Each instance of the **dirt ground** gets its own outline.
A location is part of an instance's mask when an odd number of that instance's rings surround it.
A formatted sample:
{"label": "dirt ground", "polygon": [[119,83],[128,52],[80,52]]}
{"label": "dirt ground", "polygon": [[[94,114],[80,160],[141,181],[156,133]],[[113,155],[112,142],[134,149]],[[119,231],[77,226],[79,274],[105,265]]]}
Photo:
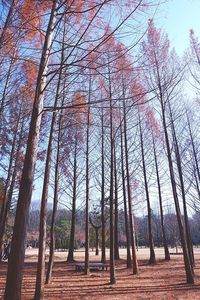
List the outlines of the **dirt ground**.
{"label": "dirt ground", "polygon": [[[137,276],[131,274],[131,270],[127,270],[125,259],[126,250],[122,249],[120,252],[120,259],[116,265],[116,273],[117,283],[113,286],[109,286],[109,271],[92,271],[88,277],[80,272],[75,271],[75,263],[71,264],[66,263],[67,252],[56,252],[55,262],[54,267],[52,283],[45,287],[45,299],[55,300],[56,299],[103,299],[107,300],[114,299],[141,299],[167,300],[176,299],[181,300],[185,299],[192,300],[200,299],[200,249],[195,249],[196,264],[195,273],[195,285],[189,285],[185,283],[185,276],[182,255],[172,255],[170,263],[164,261],[163,249],[156,249],[157,264],[153,265],[148,265],[149,249],[139,249],[138,253],[138,257],[140,272]],[[30,249],[26,251],[25,273],[23,287],[23,300],[33,299],[36,272],[37,250]],[[3,299],[7,263],[0,263],[0,299]],[[79,250],[75,254],[76,261],[84,261],[84,251]],[[96,256],[91,250],[90,257],[90,261],[100,261],[100,256]],[[176,250],[170,250],[172,253]]]}

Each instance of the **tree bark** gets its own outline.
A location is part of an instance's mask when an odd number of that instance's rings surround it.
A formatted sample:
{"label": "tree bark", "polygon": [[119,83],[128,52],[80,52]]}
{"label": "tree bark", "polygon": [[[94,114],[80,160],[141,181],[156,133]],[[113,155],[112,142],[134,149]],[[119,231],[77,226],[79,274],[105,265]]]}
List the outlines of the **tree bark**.
{"label": "tree bark", "polygon": [[72,204],[72,208],[71,223],[70,236],[69,245],[69,249],[68,253],[67,262],[73,262],[74,260],[74,249],[75,231],[76,213],[76,193],[77,183],[77,137],[75,138],[74,155],[73,174],[73,189]]}
{"label": "tree bark", "polygon": [[130,237],[129,228],[128,213],[126,197],[126,181],[124,167],[124,155],[123,142],[123,138],[122,125],[120,126],[121,142],[121,167],[122,177],[123,193],[124,211],[125,226],[126,236],[127,257],[127,268],[131,268],[132,266],[131,260],[130,245]]}
{"label": "tree bark", "polygon": [[[57,87],[54,104],[54,110],[52,118],[50,131],[48,144],[44,176],[43,187],[41,203],[40,220],[39,233],[39,248],[38,259],[37,272],[36,285],[34,298],[35,300],[44,299],[45,274],[45,262],[46,240],[46,230],[47,208],[48,196],[49,186],[50,174],[51,164],[51,160],[53,144],[54,134],[57,116],[57,112],[56,108],[58,104],[60,93],[60,88],[62,76],[62,68],[60,68],[59,76],[58,80]],[[61,66],[63,61],[63,52],[62,54],[61,61]]]}
{"label": "tree bark", "polygon": [[[3,198],[3,204],[1,209],[0,218],[0,249],[2,249],[3,239],[5,228],[7,216],[10,208],[12,197],[15,181],[15,179],[17,171],[17,165],[19,153],[19,151],[21,147],[21,141],[23,130],[23,121],[22,123],[20,131],[18,145],[16,151],[16,156],[15,153],[15,145],[16,147],[18,128],[20,119],[21,111],[21,107],[20,110],[20,114],[19,114],[15,132],[11,151],[9,165],[7,177],[5,187]],[[15,158],[14,169],[13,166],[13,161]]]}
{"label": "tree bark", "polygon": [[1,99],[0,110],[0,131],[1,133],[3,121],[2,120],[4,109],[6,98],[7,93],[9,85],[9,82],[11,74],[12,68],[14,61],[14,56],[11,60],[7,74],[5,83]]}
{"label": "tree bark", "polygon": [[176,184],[174,172],[172,160],[170,146],[168,134],[166,121],[165,116],[165,111],[164,104],[162,98],[163,97],[160,97],[161,101],[162,119],[166,145],[167,151],[168,161],[170,173],[170,177],[172,189],[174,200],[176,210],[177,220],[179,228],[180,235],[182,247],[183,249],[183,253],[185,268],[187,283],[192,284],[194,283],[194,276],[192,267],[190,263],[190,260],[187,246],[186,242],[185,233],[181,217],[181,213],[178,196],[176,186]]}
{"label": "tree bark", "polygon": [[148,235],[149,241],[150,253],[149,264],[155,264],[156,262],[154,247],[152,229],[152,212],[150,202],[149,192],[148,187],[148,183],[147,179],[146,168],[144,152],[143,138],[141,124],[140,115],[138,111],[139,116],[139,120],[140,136],[141,151],[142,159],[143,172],[145,187],[146,198],[147,202],[148,220]]}
{"label": "tree bark", "polygon": [[189,255],[191,266],[193,266],[195,265],[193,248],[191,237],[190,225],[189,222],[187,209],[187,205],[185,192],[185,188],[183,176],[182,171],[182,167],[180,154],[179,147],[177,139],[176,132],[174,124],[172,112],[170,103],[168,102],[170,113],[171,124],[172,134],[174,144],[175,148],[175,153],[178,171],[180,183],[182,197],[183,203],[184,218],[185,224],[186,239]]}
{"label": "tree bark", "polygon": [[50,282],[52,277],[52,273],[54,261],[55,243],[55,224],[57,211],[58,201],[58,195],[59,175],[59,168],[60,148],[60,142],[62,126],[62,111],[61,114],[59,118],[58,132],[57,141],[57,153],[55,169],[54,186],[54,192],[53,207],[51,223],[50,236],[50,244],[49,255],[49,259],[46,277],[46,282],[44,283],[49,284]]}
{"label": "tree bark", "polygon": [[165,259],[166,261],[170,260],[170,255],[167,243],[165,230],[164,221],[164,217],[162,201],[162,196],[161,189],[160,178],[158,164],[156,150],[156,148],[153,134],[152,132],[153,146],[154,154],[154,158],[156,170],[156,174],[158,190],[159,198],[160,213],[161,223],[162,231],[163,243],[165,255]]}
{"label": "tree bark", "polygon": [[105,204],[105,168],[104,163],[105,165],[104,150],[104,114],[103,109],[102,107],[101,124],[101,214],[102,240],[102,250],[101,261],[102,263],[106,263],[106,255],[105,238],[105,218],[104,214]]}
{"label": "tree bark", "polygon": [[12,16],[14,9],[15,5],[15,1],[17,0],[12,0],[10,5],[8,13],[6,19],[5,23],[1,32],[0,39],[0,50],[3,47],[5,34],[8,28],[11,21]]}
{"label": "tree bark", "polygon": [[125,99],[123,102],[123,115],[124,133],[124,137],[125,157],[125,168],[126,172],[127,188],[128,201],[129,217],[130,231],[130,235],[132,251],[132,262],[133,274],[138,274],[139,271],[137,259],[136,250],[135,233],[133,216],[132,207],[132,202],[131,187],[130,183],[129,164],[128,151],[127,132],[127,125],[126,114]]}
{"label": "tree bark", "polygon": [[113,189],[114,183],[114,149],[113,130],[113,122],[112,93],[111,81],[110,74],[110,69],[108,64],[109,85],[109,100],[110,120],[110,284],[114,284],[116,283],[115,270],[115,265],[114,246],[114,198],[114,193]]}
{"label": "tree bark", "polygon": [[56,0],[54,0],[52,6],[50,18],[46,35],[41,59],[37,81],[36,90],[32,113],[30,126],[26,152],[20,185],[15,221],[12,241],[11,246],[11,250],[8,265],[7,277],[4,300],[17,300],[21,299],[21,292],[22,284],[25,249],[24,245],[26,236],[26,231],[28,219],[29,209],[31,199],[35,165],[37,153],[41,121],[43,106],[44,90],[46,82],[46,76],[48,65],[49,56],[54,26],[56,7]]}
{"label": "tree bark", "polygon": [[90,129],[90,107],[91,87],[91,75],[90,73],[89,84],[89,94],[88,105],[87,120],[86,139],[86,208],[85,227],[85,274],[88,275],[89,273],[89,182],[90,178],[89,171],[89,149]]}
{"label": "tree bark", "polygon": [[115,260],[119,260],[120,259],[119,252],[119,239],[118,222],[118,190],[117,173],[117,165],[116,150],[116,146],[114,141],[114,177],[115,195],[115,199],[114,203],[115,209],[115,217],[114,234],[115,238],[113,239],[115,240],[114,251]]}

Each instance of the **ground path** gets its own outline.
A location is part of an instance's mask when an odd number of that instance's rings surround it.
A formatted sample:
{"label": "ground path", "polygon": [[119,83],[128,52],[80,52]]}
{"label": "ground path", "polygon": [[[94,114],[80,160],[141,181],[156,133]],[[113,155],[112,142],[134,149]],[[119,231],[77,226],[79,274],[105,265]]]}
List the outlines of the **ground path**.
{"label": "ground path", "polygon": [[[75,272],[75,264],[66,264],[67,252],[56,252],[52,283],[45,287],[45,299],[49,300],[64,299],[102,299],[109,300],[115,299],[119,300],[128,299],[141,300],[145,299],[162,300],[174,300],[172,299],[182,300],[186,299],[191,300],[200,300],[200,249],[195,249],[196,265],[195,274],[196,272],[195,285],[186,285],[185,278],[182,255],[173,255],[170,262],[165,262],[164,259],[163,249],[156,249],[157,264],[152,266],[148,265],[149,249],[139,249],[138,253],[138,257],[140,269],[140,273],[136,276],[131,274],[131,270],[125,269],[125,258],[126,250],[121,248],[120,253],[121,258],[117,263],[116,271],[117,283],[114,287],[109,285],[109,271],[103,271],[91,272],[89,277],[80,272]],[[37,254],[37,250],[31,249],[26,251],[26,258],[22,300],[28,300],[33,299],[35,281]],[[0,263],[0,299],[3,299],[3,293],[5,282],[6,271],[7,263]],[[84,261],[84,250],[76,251],[75,258],[78,261]],[[100,256],[96,257],[94,252],[90,252],[90,257],[91,261],[100,261]]]}

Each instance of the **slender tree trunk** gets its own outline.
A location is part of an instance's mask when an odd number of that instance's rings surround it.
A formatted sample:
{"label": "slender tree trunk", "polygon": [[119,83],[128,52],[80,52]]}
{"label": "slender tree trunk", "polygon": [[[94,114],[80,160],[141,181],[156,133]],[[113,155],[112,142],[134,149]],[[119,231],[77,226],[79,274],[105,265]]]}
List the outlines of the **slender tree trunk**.
{"label": "slender tree trunk", "polygon": [[89,182],[90,178],[89,171],[89,149],[90,129],[90,107],[91,87],[91,75],[90,73],[89,84],[89,95],[88,104],[87,121],[86,140],[86,210],[85,229],[85,274],[88,275],[89,273]]}
{"label": "slender tree trunk", "polygon": [[0,131],[1,133],[3,122],[3,115],[5,104],[5,102],[6,98],[9,85],[9,82],[11,74],[12,68],[14,61],[14,56],[11,60],[7,74],[5,83],[1,99],[0,110]]}
{"label": "slender tree trunk", "polygon": [[154,247],[152,229],[152,212],[150,202],[148,186],[147,176],[146,172],[146,168],[144,152],[143,138],[141,125],[140,114],[139,116],[139,121],[140,135],[141,151],[142,157],[143,173],[145,186],[146,198],[147,202],[148,220],[148,234],[150,251],[150,255],[149,264],[155,264],[156,262]]}
{"label": "slender tree trunk", "polygon": [[114,149],[113,130],[113,122],[112,93],[111,81],[110,74],[110,69],[108,64],[109,82],[109,99],[110,119],[110,284],[114,284],[116,283],[115,270],[115,265],[114,246],[114,198],[114,193],[113,189],[114,183]]}
{"label": "slender tree trunk", "polygon": [[126,185],[125,180],[126,182],[124,167],[124,155],[123,142],[123,138],[122,125],[120,126],[121,142],[121,166],[122,178],[123,192],[124,210],[125,225],[126,237],[127,255],[127,268],[131,268],[132,266],[131,260],[130,245],[130,240],[129,227],[128,214],[126,198]]}
{"label": "slender tree trunk", "polygon": [[158,163],[157,159],[156,148],[153,134],[152,132],[153,146],[154,154],[154,158],[156,170],[157,183],[158,189],[159,199],[160,211],[161,223],[162,231],[163,243],[165,255],[165,260],[170,260],[170,255],[167,243],[165,230],[164,221],[164,217],[162,201],[162,197],[161,188],[159,172]]}
{"label": "slender tree trunk", "polygon": [[117,165],[116,150],[116,146],[114,141],[114,175],[115,193],[115,224],[114,231],[115,239],[114,237],[115,242],[114,249],[115,260],[119,260],[120,259],[119,254],[119,238],[118,221],[118,191],[117,174]]}
{"label": "slender tree trunk", "polygon": [[200,188],[197,176],[195,168],[195,166],[193,166],[194,170],[194,175],[196,186],[196,188],[198,195],[200,201]]}
{"label": "slender tree trunk", "polygon": [[95,250],[96,248],[95,253],[95,255],[99,255],[99,229],[101,228],[101,224],[100,226],[96,225],[95,224],[92,220],[90,216],[89,218],[90,224],[91,224],[95,231]]}
{"label": "slender tree trunk", "polygon": [[96,242],[96,244],[95,249],[96,247],[95,255],[99,255],[99,228],[95,228]]}
{"label": "slender tree trunk", "polygon": [[[187,283],[193,284],[194,280],[193,269],[190,263],[190,260],[187,246],[186,241],[184,228],[181,217],[181,213],[178,196],[176,186],[175,176],[173,166],[170,146],[168,134],[166,121],[165,116],[165,111],[164,104],[162,98],[162,97],[160,97],[161,101],[162,117],[163,126],[167,151],[168,160],[170,175],[172,189],[174,200],[176,211],[177,219],[181,241],[182,246],[183,250],[183,253],[185,268]],[[162,92],[161,95],[162,96]]]}
{"label": "slender tree trunk", "polygon": [[57,141],[57,153],[55,169],[54,186],[54,192],[53,207],[51,223],[50,236],[50,244],[49,255],[49,259],[46,277],[46,284],[49,284],[51,280],[52,276],[52,271],[54,262],[55,242],[55,224],[57,211],[58,201],[58,195],[59,175],[59,168],[60,148],[60,143],[62,124],[62,111],[61,114],[59,118],[58,132]]}
{"label": "slender tree trunk", "polygon": [[132,262],[133,274],[138,274],[139,270],[138,265],[136,251],[135,233],[134,226],[134,222],[133,218],[132,205],[131,185],[130,183],[129,164],[128,150],[127,133],[127,127],[126,114],[125,99],[123,102],[123,113],[124,123],[123,121],[124,127],[124,137],[125,157],[125,165],[126,173],[127,187],[128,203],[129,215],[130,233],[132,252]]}
{"label": "slender tree trunk", "polygon": [[[45,261],[46,239],[46,231],[47,209],[48,196],[49,186],[50,174],[51,164],[51,160],[53,141],[57,115],[57,110],[55,109],[53,113],[51,124],[49,139],[48,144],[46,160],[44,177],[41,204],[40,218],[39,235],[39,248],[38,259],[37,272],[36,285],[34,299],[39,300],[44,298],[45,275]],[[56,108],[59,101],[60,93],[60,88],[62,76],[62,68],[60,68],[59,76],[58,80],[57,87],[54,104],[54,108]],[[61,61],[61,66],[63,61],[63,52],[62,54]]]}
{"label": "slender tree trunk", "polygon": [[194,160],[195,164],[195,168],[197,175],[199,183],[200,183],[200,172],[199,165],[198,161],[197,154],[195,147],[194,140],[192,132],[190,123],[188,115],[187,116],[187,122],[190,136],[190,140],[192,145]]}
{"label": "slender tree trunk", "polygon": [[35,165],[37,153],[40,128],[43,106],[44,89],[46,82],[46,76],[53,31],[54,27],[56,7],[56,0],[54,0],[53,3],[49,22],[44,44],[39,70],[34,103],[33,107],[26,152],[20,185],[15,221],[12,241],[11,246],[11,251],[8,264],[8,268],[6,286],[4,300],[19,300],[21,297],[21,293],[24,261],[25,249],[24,245],[26,236],[26,231],[28,219],[29,209],[31,199]]}
{"label": "slender tree trunk", "polygon": [[75,140],[74,152],[74,156],[73,173],[73,189],[72,206],[71,225],[70,236],[69,245],[69,249],[68,253],[67,262],[73,262],[74,260],[74,249],[75,231],[76,213],[76,198],[77,190],[76,192],[77,186],[77,136]]}
{"label": "slender tree trunk", "polygon": [[[0,217],[0,250],[2,249],[4,232],[5,228],[5,225],[8,212],[8,208],[10,207],[8,204],[8,197],[10,186],[10,182],[13,175],[14,170],[13,169],[13,164],[15,153],[16,148],[17,138],[19,127],[20,120],[21,116],[21,108],[22,104],[20,104],[20,109],[19,113],[15,130],[13,140],[12,146],[10,154],[10,158],[9,162],[7,178],[6,179],[5,186],[4,190],[1,210]],[[21,127],[20,134],[20,138],[22,133],[22,129]]]}
{"label": "slender tree trunk", "polygon": [[191,235],[190,226],[188,217],[187,206],[185,191],[184,178],[183,180],[182,167],[180,153],[174,124],[173,119],[171,107],[169,101],[168,103],[170,111],[171,124],[173,140],[174,141],[175,151],[176,160],[177,164],[181,190],[183,202],[184,219],[185,223],[186,239],[186,240],[189,253],[190,262],[193,267],[195,263],[194,260],[194,255],[192,242]]}
{"label": "slender tree trunk", "polygon": [[105,166],[104,149],[104,114],[103,109],[102,107],[101,125],[101,131],[102,129],[101,136],[101,218],[102,236],[102,251],[101,262],[104,263],[106,262],[106,255],[105,238],[105,218],[104,214],[105,202],[105,169],[104,171]]}
{"label": "slender tree trunk", "polygon": [[159,97],[161,108],[162,121],[164,132],[166,147],[167,151],[168,163],[169,167],[171,184],[173,195],[176,212],[177,219],[179,230],[183,252],[184,261],[186,276],[187,283],[193,284],[194,282],[194,277],[193,268],[191,264],[190,265],[190,260],[187,246],[184,227],[182,222],[181,213],[178,196],[175,177],[173,163],[171,153],[170,145],[167,126],[166,119],[165,111],[166,107],[166,103],[164,98],[163,89],[161,81],[158,63],[156,60],[156,70],[158,83]]}
{"label": "slender tree trunk", "polygon": [[11,22],[11,20],[13,13],[15,5],[15,1],[17,0],[12,0],[9,8],[5,23],[1,32],[0,39],[0,50],[2,47],[4,43],[5,45],[4,41],[4,38],[7,30]]}

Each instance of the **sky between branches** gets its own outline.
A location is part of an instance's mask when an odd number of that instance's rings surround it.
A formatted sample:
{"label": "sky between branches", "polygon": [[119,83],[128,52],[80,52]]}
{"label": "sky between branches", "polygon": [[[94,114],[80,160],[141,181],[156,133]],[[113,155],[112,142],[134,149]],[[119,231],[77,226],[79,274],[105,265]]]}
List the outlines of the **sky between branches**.
{"label": "sky between branches", "polygon": [[200,36],[200,0],[168,0],[167,3],[161,5],[158,11],[155,16],[155,22],[159,28],[163,29],[168,35],[172,47],[175,47],[176,51],[178,55],[182,55],[186,49],[189,44],[189,30],[192,29],[194,30],[197,36]]}

